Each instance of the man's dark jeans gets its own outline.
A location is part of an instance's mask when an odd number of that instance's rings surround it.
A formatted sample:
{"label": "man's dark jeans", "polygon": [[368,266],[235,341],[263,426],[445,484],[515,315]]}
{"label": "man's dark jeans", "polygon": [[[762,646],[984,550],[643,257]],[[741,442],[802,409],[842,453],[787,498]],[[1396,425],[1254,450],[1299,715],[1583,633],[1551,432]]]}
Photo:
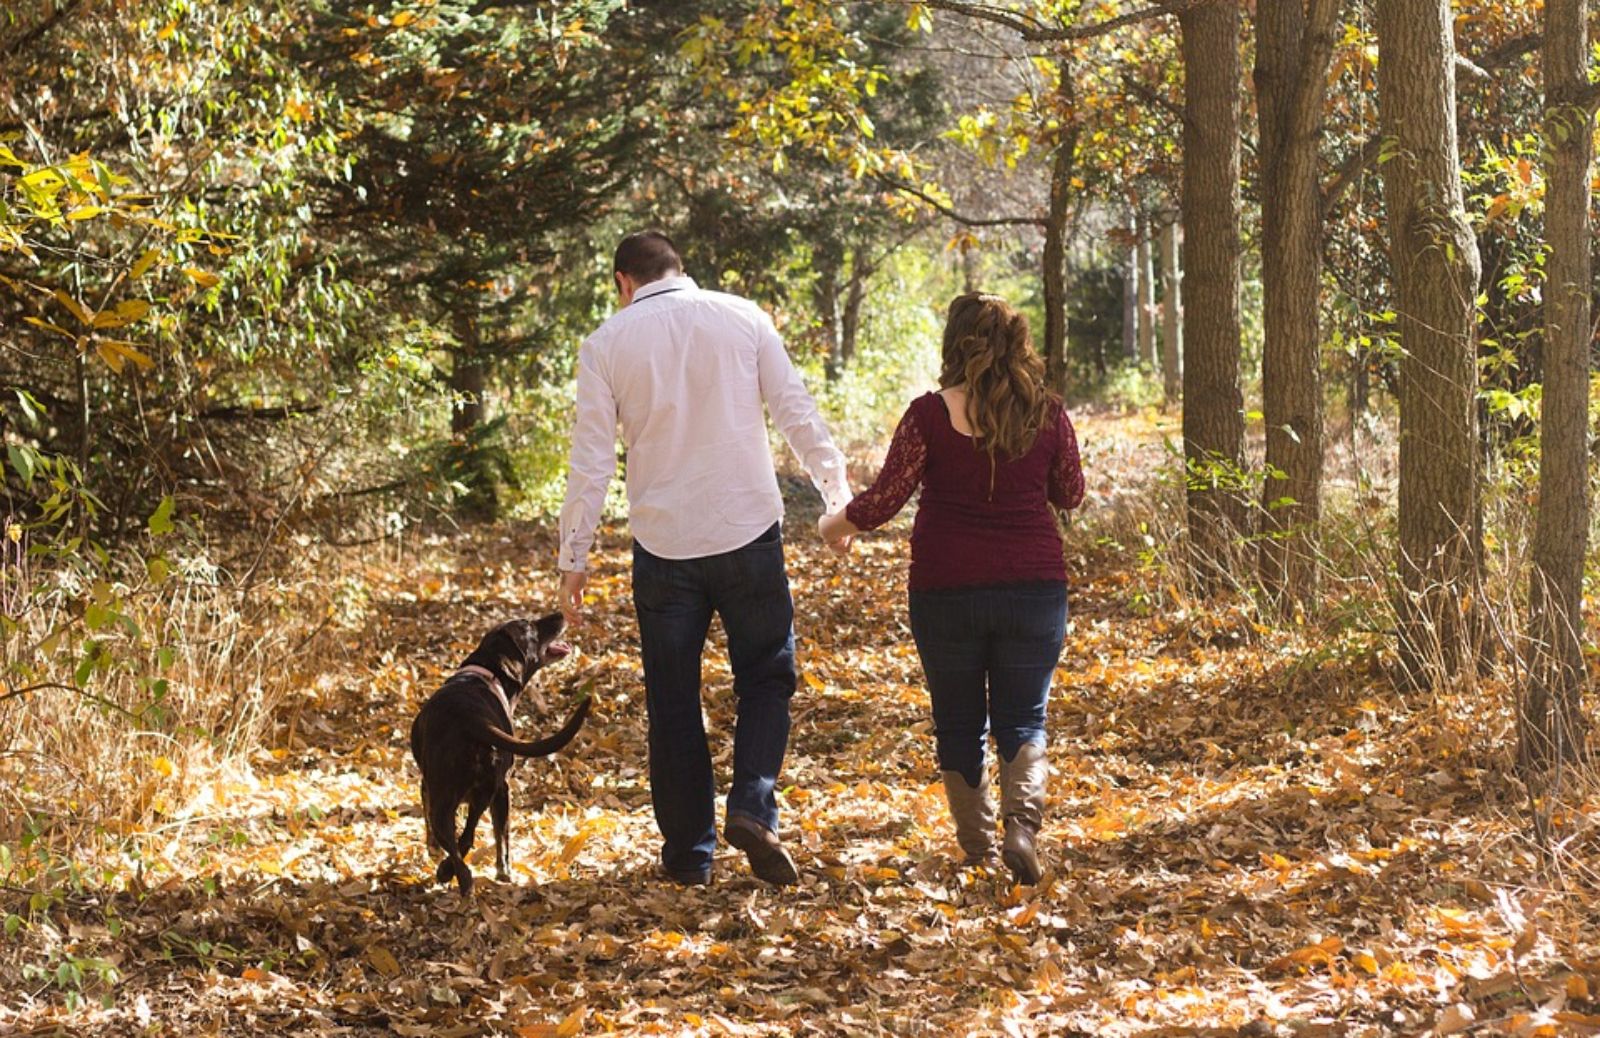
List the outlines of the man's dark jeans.
{"label": "man's dark jeans", "polygon": [[744,814],[776,832],[778,819],[774,790],[786,747],[790,725],[789,701],[796,687],[793,612],[779,525],[743,547],[718,555],[683,560],[662,559],[634,543],[633,594],[639,624],[649,723],[649,772],[655,817],[664,840],[661,863],[674,874],[687,875],[709,871],[715,846],[715,783],[701,708],[701,655],[713,611],[720,615],[727,639],[737,705],[732,782],[727,804],[729,815]]}
{"label": "man's dark jeans", "polygon": [[930,693],[939,769],[960,772],[970,785],[979,785],[984,773],[985,735],[992,728],[999,753],[1009,762],[1025,743],[1045,744],[1045,724],[1051,680],[1062,650],[1068,611],[1064,582],[1038,582],[942,590],[913,591],[910,595],[910,622]]}

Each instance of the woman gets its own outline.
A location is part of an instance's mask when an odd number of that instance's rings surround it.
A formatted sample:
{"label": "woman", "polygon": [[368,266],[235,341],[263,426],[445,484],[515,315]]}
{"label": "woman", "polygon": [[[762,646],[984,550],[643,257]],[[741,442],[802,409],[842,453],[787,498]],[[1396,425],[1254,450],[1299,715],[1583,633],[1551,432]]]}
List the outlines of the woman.
{"label": "woman", "polygon": [[996,295],[967,293],[950,303],[944,336],[939,391],[915,399],[900,421],[878,480],[841,511],[819,520],[819,532],[837,550],[847,550],[850,537],[888,522],[919,487],[923,488],[911,538],[910,620],[932,702],[938,762],[959,844],[970,864],[993,859],[994,819],[985,766],[985,734],[992,729],[999,753],[1004,834],[1002,859],[1020,883],[1035,884],[1041,876],[1035,837],[1041,824],[1046,781],[1045,724],[1050,683],[1064,639],[1067,610],[1062,540],[1051,507],[1070,509],[1081,503],[1084,487],[1074,430],[1059,399],[1048,391],[1026,319]]}

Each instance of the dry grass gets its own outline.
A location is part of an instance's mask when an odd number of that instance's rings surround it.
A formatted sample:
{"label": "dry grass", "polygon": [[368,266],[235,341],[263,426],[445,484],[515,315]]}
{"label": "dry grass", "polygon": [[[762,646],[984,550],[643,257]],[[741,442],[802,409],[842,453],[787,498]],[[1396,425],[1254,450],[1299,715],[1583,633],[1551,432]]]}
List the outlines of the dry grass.
{"label": "dry grass", "polygon": [[[46,890],[64,875],[119,855],[124,834],[158,829],[207,777],[240,755],[257,749],[281,701],[303,678],[331,667],[338,629],[360,619],[358,585],[346,576],[359,559],[304,551],[291,574],[242,586],[200,552],[173,558],[166,579],[155,581],[137,559],[119,568],[126,580],[109,580],[78,559],[46,567],[29,557],[25,540],[8,542],[0,593],[4,594],[3,662],[7,698],[0,702],[0,845],[14,849],[0,883]],[[108,615],[89,615],[85,602],[102,604]]]}

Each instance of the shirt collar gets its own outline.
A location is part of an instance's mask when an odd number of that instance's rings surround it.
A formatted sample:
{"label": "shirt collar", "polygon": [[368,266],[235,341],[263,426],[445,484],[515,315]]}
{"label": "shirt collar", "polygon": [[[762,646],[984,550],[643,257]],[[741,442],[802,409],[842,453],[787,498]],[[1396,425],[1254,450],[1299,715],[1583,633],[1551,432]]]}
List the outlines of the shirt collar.
{"label": "shirt collar", "polygon": [[686,275],[677,275],[656,280],[645,285],[636,290],[632,301],[637,302],[650,297],[668,292],[696,288],[696,284],[692,278]]}

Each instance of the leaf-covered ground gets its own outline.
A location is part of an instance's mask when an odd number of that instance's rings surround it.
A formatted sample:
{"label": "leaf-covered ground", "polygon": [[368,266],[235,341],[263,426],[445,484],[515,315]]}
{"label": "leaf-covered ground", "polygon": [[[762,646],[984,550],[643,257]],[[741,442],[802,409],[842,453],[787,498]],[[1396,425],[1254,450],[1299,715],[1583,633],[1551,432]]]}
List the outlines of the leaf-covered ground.
{"label": "leaf-covered ground", "polygon": [[[1085,417],[1079,422],[1094,486],[1087,517],[1072,530],[1072,625],[1053,698],[1046,883],[1020,890],[992,871],[958,868],[932,758],[927,706],[904,614],[905,524],[862,541],[848,562],[820,548],[803,513],[791,521],[789,553],[804,671],[784,781],[784,831],[804,871],[799,887],[776,891],[754,880],[737,852],[720,855],[712,887],[686,890],[659,881],[645,770],[643,707],[622,535],[603,539],[591,623],[574,635],[580,655],[543,675],[518,719],[524,734],[556,727],[572,685],[592,677],[600,702],[585,731],[558,759],[523,763],[513,775],[513,883],[495,883],[486,821],[473,860],[479,883],[471,901],[433,884],[406,735],[412,712],[490,624],[552,601],[552,545],[543,531],[479,533],[369,570],[368,623],[284,711],[275,748],[206,784],[125,868],[64,899],[4,945],[0,1033],[304,1035],[1310,1035],[1591,1033],[1600,1029],[1600,911],[1581,898],[1549,894],[1513,786],[1498,776],[1507,758],[1502,712],[1444,697],[1402,697],[1361,642],[1264,630],[1240,608],[1193,604],[1094,521],[1137,498],[1160,454],[1149,418]],[[714,630],[704,698],[724,784],[731,757],[729,671]],[[1569,882],[1588,883],[1596,837],[1582,809],[1554,817]],[[97,958],[118,970],[115,985],[59,969]],[[88,1004],[68,1009],[67,991],[82,990]]]}

